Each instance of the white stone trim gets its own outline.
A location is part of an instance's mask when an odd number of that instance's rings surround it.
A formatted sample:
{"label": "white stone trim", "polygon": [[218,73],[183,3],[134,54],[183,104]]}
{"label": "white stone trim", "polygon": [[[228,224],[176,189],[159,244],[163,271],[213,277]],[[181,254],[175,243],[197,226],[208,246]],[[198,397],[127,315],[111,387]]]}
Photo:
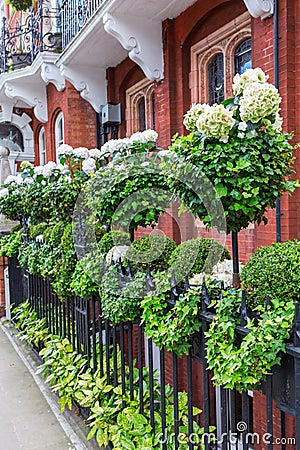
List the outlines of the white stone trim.
{"label": "white stone trim", "polygon": [[60,69],[62,76],[72,84],[80,93],[81,97],[88,101],[97,112],[101,112],[101,106],[107,103],[107,91],[106,70],[91,66],[60,65]]}
{"label": "white stone trim", "polygon": [[48,121],[47,101],[46,88],[44,84],[42,84],[31,82],[23,82],[19,79],[20,80],[13,80],[10,82],[6,82],[4,87],[5,89],[5,94],[8,98],[21,100],[30,106],[34,108],[34,114],[38,120],[44,123]]}
{"label": "white stone trim", "polygon": [[58,91],[63,91],[65,88],[65,80],[61,73],[60,69],[54,64],[52,63],[43,63],[41,67],[41,77],[43,81],[44,81],[46,85],[51,82],[55,86]]}
{"label": "white stone trim", "polygon": [[274,14],[274,1],[272,0],[244,0],[244,2],[251,16],[255,18],[259,18],[264,19],[269,17]]}
{"label": "white stone trim", "polygon": [[163,56],[162,33],[162,25],[160,20],[154,20],[128,15],[114,13],[112,14],[106,13],[103,17],[104,28],[106,32],[116,38],[125,49],[129,52],[128,55],[134,62],[140,66],[149,80],[159,80],[163,78]]}

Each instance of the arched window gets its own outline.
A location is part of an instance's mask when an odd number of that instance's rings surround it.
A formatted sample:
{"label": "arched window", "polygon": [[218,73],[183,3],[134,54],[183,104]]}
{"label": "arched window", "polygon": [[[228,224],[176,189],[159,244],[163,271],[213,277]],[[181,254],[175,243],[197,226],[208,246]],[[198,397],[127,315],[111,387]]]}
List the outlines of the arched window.
{"label": "arched window", "polygon": [[137,131],[142,131],[146,130],[146,120],[145,101],[145,97],[142,97],[139,101],[137,106],[138,114],[138,120],[139,130]]}
{"label": "arched window", "polygon": [[129,136],[133,133],[139,131],[143,131],[147,129],[155,129],[155,104],[154,87],[153,83],[147,79],[144,79],[126,90],[126,135]]}
{"label": "arched window", "polygon": [[251,18],[248,12],[245,12],[193,45],[191,48],[191,66],[190,75],[191,103],[207,103],[212,104],[222,102],[225,98],[233,96],[232,87],[233,78],[236,73],[241,73],[247,68],[251,67]]}
{"label": "arched window", "polygon": [[[57,117],[55,121],[55,147],[56,151],[57,149],[60,145],[64,144],[64,119],[63,114],[64,113],[60,112]],[[57,155],[57,159],[58,161],[58,157]]]}
{"label": "arched window", "polygon": [[247,38],[239,44],[235,50],[234,58],[235,62],[235,73],[237,73],[241,74],[247,69],[248,69],[252,68],[252,64],[251,43],[251,38]]}
{"label": "arched window", "polygon": [[217,103],[221,103],[224,99],[224,58],[223,53],[217,53],[212,59],[208,65],[207,69],[208,71],[208,87],[209,103],[212,104]]}
{"label": "arched window", "polygon": [[40,130],[39,135],[39,155],[40,165],[44,165],[46,162],[46,145],[45,134],[45,130],[43,126]]}

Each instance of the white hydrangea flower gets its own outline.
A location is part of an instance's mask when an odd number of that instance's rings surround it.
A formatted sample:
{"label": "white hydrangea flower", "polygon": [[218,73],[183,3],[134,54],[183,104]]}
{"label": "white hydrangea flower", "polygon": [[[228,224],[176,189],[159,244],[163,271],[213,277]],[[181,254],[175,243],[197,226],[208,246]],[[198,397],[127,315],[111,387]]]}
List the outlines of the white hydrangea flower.
{"label": "white hydrangea flower", "polygon": [[106,263],[110,265],[113,261],[115,263],[118,262],[121,258],[121,261],[123,261],[129,248],[129,246],[115,246],[111,248],[111,250],[107,253],[106,258]]}
{"label": "white hydrangea flower", "polygon": [[5,185],[9,185],[13,183],[16,183],[16,176],[10,175],[5,179],[4,183]]}
{"label": "white hydrangea flower", "polygon": [[245,122],[240,122],[238,125],[238,130],[242,131],[246,131],[247,129],[247,123]]}
{"label": "white hydrangea flower", "polygon": [[20,168],[23,169],[30,168],[34,166],[28,161],[22,161],[20,165]]}
{"label": "white hydrangea flower", "polygon": [[56,151],[57,151],[57,155],[60,156],[64,157],[65,156],[71,156],[73,153],[73,147],[70,145],[67,144],[63,144],[59,146]]}
{"label": "white hydrangea flower", "polygon": [[269,76],[264,73],[261,68],[256,68],[254,69],[246,69],[243,74],[236,74],[233,79],[233,91],[234,95],[241,95],[246,87],[250,84],[255,83],[255,82],[263,84],[267,83]]}
{"label": "white hydrangea flower", "polygon": [[245,133],[244,132],[240,132],[237,134],[238,138],[243,139],[245,137]]}
{"label": "white hydrangea flower", "polygon": [[9,195],[9,191],[8,188],[4,188],[0,189],[0,196],[1,198],[5,198]]}
{"label": "white hydrangea flower", "polygon": [[36,177],[40,175],[43,175],[44,173],[44,166],[35,166],[34,169],[34,176]]}
{"label": "white hydrangea flower", "polygon": [[228,135],[235,123],[233,116],[234,111],[228,109],[224,107],[221,103],[220,105],[216,105],[210,106],[197,118],[196,124],[198,131],[205,135],[205,136],[218,139],[222,139],[222,142],[225,142]]}
{"label": "white hydrangea flower", "polygon": [[69,169],[67,165],[59,164],[57,164],[56,169],[57,170],[63,174],[67,174],[69,173]]}
{"label": "white hydrangea flower", "polygon": [[88,175],[95,172],[96,166],[96,161],[92,158],[86,158],[82,163],[82,168],[83,172],[84,172]]}
{"label": "white hydrangea flower", "polygon": [[149,129],[146,130],[142,132],[142,137],[143,141],[141,142],[156,142],[158,138],[158,134],[155,130]]}
{"label": "white hydrangea flower", "polygon": [[197,124],[196,126],[197,121],[201,115],[206,115],[209,110],[210,112],[210,106],[207,104],[197,104],[193,103],[191,107],[187,112],[184,117],[183,123],[187,130],[192,131],[197,131]]}
{"label": "white hydrangea flower", "polygon": [[23,180],[24,180],[21,174],[22,173],[18,173],[15,179],[16,184],[18,185],[23,184]]}
{"label": "white hydrangea flower", "polygon": [[78,147],[73,150],[73,156],[74,156],[79,159],[85,159],[89,157],[89,152],[87,148],[83,147]]}
{"label": "white hydrangea flower", "polygon": [[143,142],[143,136],[142,132],[137,132],[133,134],[132,135],[129,139],[130,139],[130,143]]}
{"label": "white hydrangea flower", "polygon": [[262,118],[278,114],[281,98],[276,87],[270,84],[264,84],[256,82],[253,82],[244,89],[243,94],[240,100],[240,115],[242,120],[246,122],[249,121],[253,123],[257,123]]}
{"label": "white hydrangea flower", "polygon": [[90,149],[89,152],[89,157],[96,159],[101,159],[102,155],[100,150],[96,148],[92,149]]}
{"label": "white hydrangea flower", "polygon": [[53,173],[54,170],[56,169],[57,165],[55,162],[51,161],[50,161],[45,165],[43,167],[43,176],[46,178],[50,178]]}
{"label": "white hydrangea flower", "polygon": [[27,177],[23,179],[23,183],[26,185],[32,184],[34,182],[34,178],[30,177]]}
{"label": "white hydrangea flower", "polygon": [[[232,260],[226,260],[217,263],[212,269],[212,273],[208,275],[203,273],[196,274],[189,280],[190,284],[195,285],[202,285],[204,277],[208,277],[214,280],[223,281],[225,288],[230,287],[232,284],[233,264]],[[238,265],[242,268],[244,266],[241,264]]]}

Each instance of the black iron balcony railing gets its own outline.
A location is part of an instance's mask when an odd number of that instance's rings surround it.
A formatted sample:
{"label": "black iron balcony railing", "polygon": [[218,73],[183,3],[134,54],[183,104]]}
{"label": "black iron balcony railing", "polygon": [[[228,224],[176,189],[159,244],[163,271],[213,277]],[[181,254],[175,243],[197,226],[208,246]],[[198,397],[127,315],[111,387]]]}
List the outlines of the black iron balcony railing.
{"label": "black iron balcony railing", "polygon": [[108,0],[64,0],[61,7],[62,38],[62,45],[64,49],[67,46],[83,27],[101,5],[105,3]]}
{"label": "black iron balcony railing", "polygon": [[39,0],[38,7],[36,11],[31,7],[24,23],[12,27],[4,16],[3,20],[0,51],[1,51],[0,73],[8,72],[31,65],[38,54],[45,51],[55,52],[59,52],[66,47],[79,32],[100,6],[108,0],[64,0],[62,4],[59,8],[53,8],[48,0]]}
{"label": "black iron balcony railing", "polygon": [[41,52],[46,51],[60,52],[62,48],[61,25],[60,13],[59,9],[51,7],[48,2],[43,2],[43,0],[39,0],[37,12],[34,12],[32,6],[23,24],[22,23],[13,27],[7,24],[7,20],[4,16],[3,20],[1,38],[1,60],[0,73],[9,72],[32,64],[37,55]]}

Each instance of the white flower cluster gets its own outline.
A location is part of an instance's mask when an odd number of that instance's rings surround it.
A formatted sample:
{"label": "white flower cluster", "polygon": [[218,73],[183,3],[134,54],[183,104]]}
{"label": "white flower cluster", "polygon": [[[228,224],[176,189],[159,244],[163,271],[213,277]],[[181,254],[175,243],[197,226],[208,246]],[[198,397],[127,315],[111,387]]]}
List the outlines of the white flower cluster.
{"label": "white flower cluster", "polygon": [[183,123],[187,130],[192,131],[197,131],[197,124],[196,126],[197,121],[200,117],[201,116],[205,115],[210,108],[209,105],[205,104],[197,104],[193,103],[189,111],[185,114],[184,118]]}
{"label": "white flower cluster", "polygon": [[94,173],[96,169],[96,162],[94,158],[89,157],[84,160],[83,160],[82,164],[82,168],[83,172],[84,172],[88,175]]}
{"label": "white flower cluster", "polygon": [[106,258],[106,263],[110,265],[112,262],[115,263],[119,261],[119,260],[123,261],[129,248],[129,246],[115,246],[111,248],[111,250],[107,253]]}
{"label": "white flower cluster", "polygon": [[204,110],[199,116],[196,122],[196,126],[198,131],[205,135],[205,136],[218,139],[223,142],[227,142],[229,133],[235,124],[235,120],[233,116],[234,111],[227,109],[223,104],[210,106],[206,104]]}
{"label": "white flower cluster", "polygon": [[9,194],[9,189],[7,188],[4,188],[0,189],[0,198],[4,198],[8,196]]}
{"label": "white flower cluster", "polygon": [[266,84],[269,77],[259,68],[254,68],[256,69],[246,69],[243,74],[236,74],[233,79],[233,91],[234,95],[241,95],[246,87],[247,87],[253,83],[259,83]]}
{"label": "white flower cluster", "polygon": [[267,83],[265,84],[254,82],[250,84],[244,89],[243,94],[240,100],[240,116],[243,121],[249,121],[253,123],[257,123],[261,119],[265,117],[276,115],[278,113],[281,100],[280,96],[277,89],[272,85]]}
{"label": "white flower cluster", "polygon": [[158,135],[156,131],[149,129],[142,132],[137,132],[133,134],[130,138],[116,139],[112,139],[105,143],[101,148],[101,157],[103,158],[107,157],[116,158],[122,155],[122,156],[131,154],[131,146],[138,143],[143,144],[151,143],[155,143],[158,139]]}
{"label": "white flower cluster", "polygon": [[[214,280],[223,281],[225,288],[232,286],[232,275],[233,271],[232,260],[225,260],[218,263],[213,267],[212,272],[208,277],[207,274],[202,273],[194,275],[189,281],[191,285],[201,285],[203,281],[204,277],[209,278]],[[241,263],[239,267],[244,267]]]}

